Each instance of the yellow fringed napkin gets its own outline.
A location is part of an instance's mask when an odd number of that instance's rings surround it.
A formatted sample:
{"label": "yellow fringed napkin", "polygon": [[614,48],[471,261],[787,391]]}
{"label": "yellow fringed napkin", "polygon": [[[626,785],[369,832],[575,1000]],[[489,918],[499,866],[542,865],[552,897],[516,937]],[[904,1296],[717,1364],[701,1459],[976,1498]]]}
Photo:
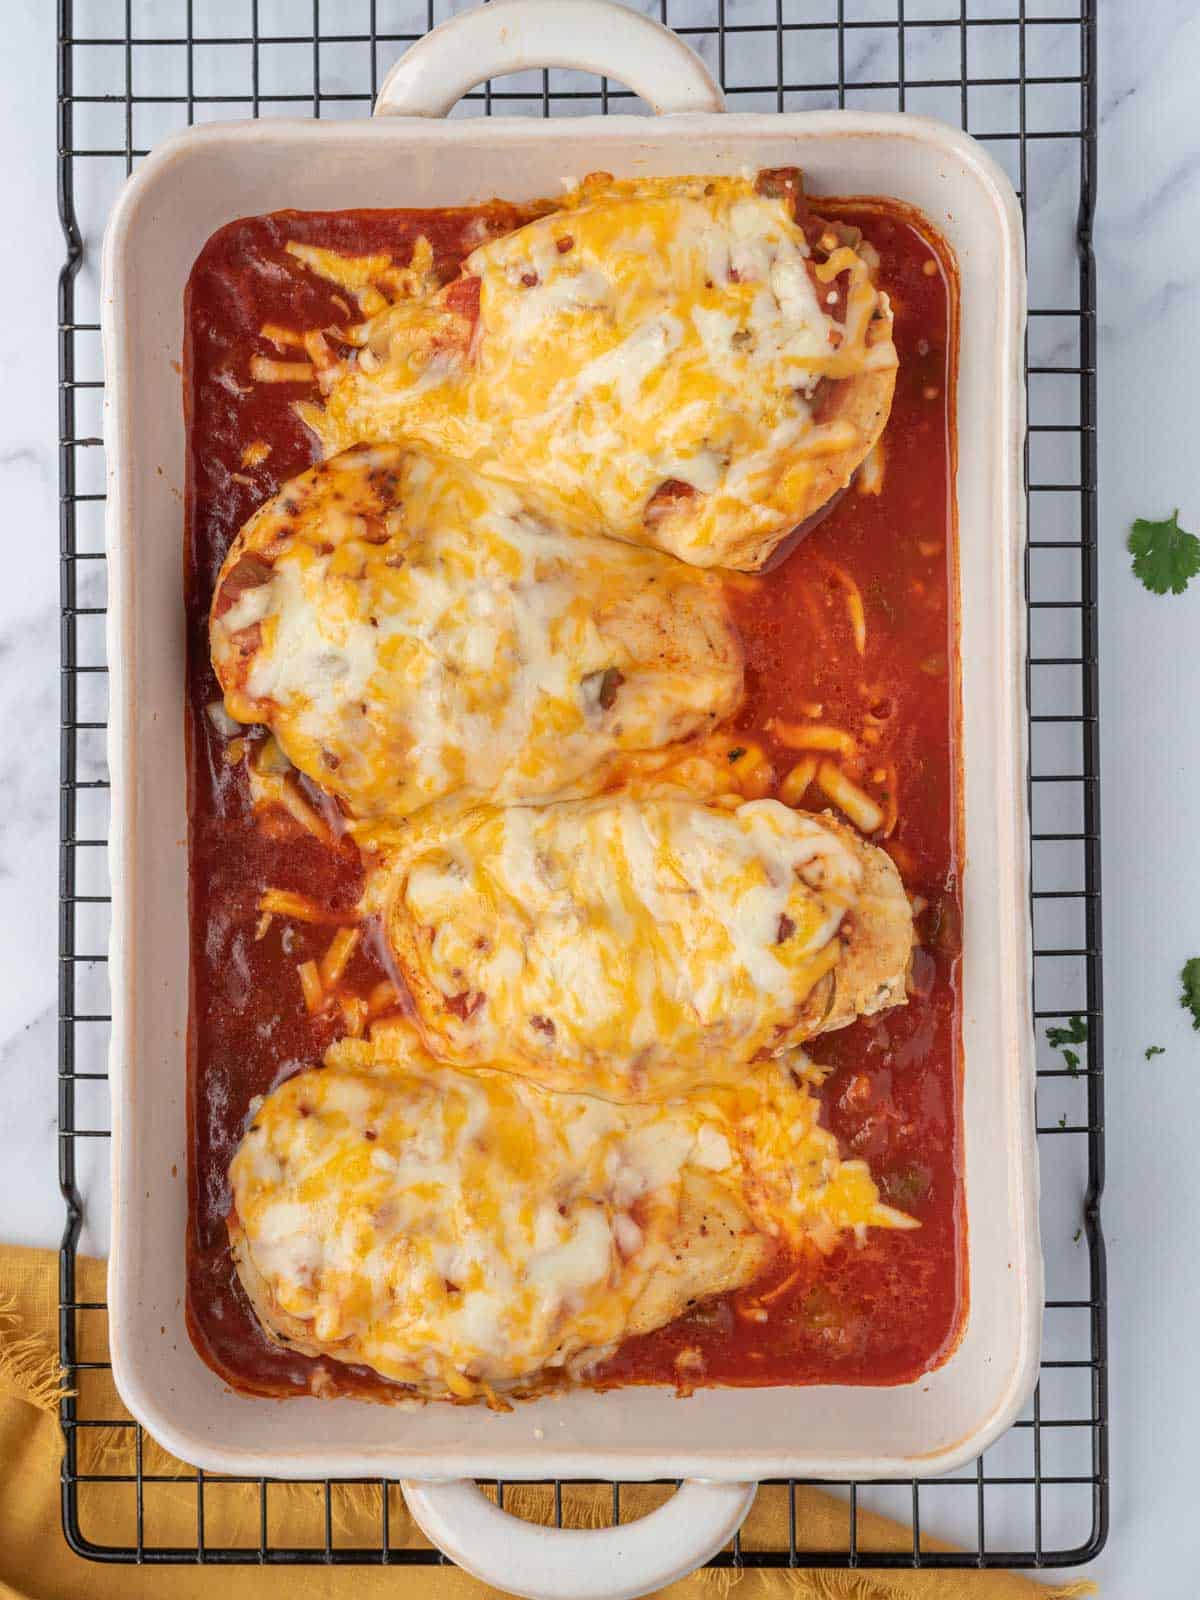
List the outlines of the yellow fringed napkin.
{"label": "yellow fringed napkin", "polygon": [[[277,1568],[102,1565],[82,1560],[69,1551],[60,1528],[59,1464],[62,1444],[55,1411],[61,1376],[56,1362],[57,1258],[52,1252],[0,1247],[0,1600],[268,1600],[286,1586]],[[735,1590],[734,1600],[1054,1600],[1096,1592],[1089,1582],[1050,1590],[1012,1573],[707,1570],[660,1591],[665,1600],[717,1600]],[[483,1600],[499,1594],[454,1568],[340,1568],[290,1567],[285,1580],[289,1600]],[[191,1471],[146,1437],[142,1460],[145,1487],[143,1536],[146,1546],[196,1546],[197,1494],[194,1484],[171,1481]],[[271,1485],[266,1494],[269,1541],[313,1546],[315,1560],[324,1545],[324,1492],[321,1485]],[[258,1547],[261,1509],[258,1486],[205,1482],[205,1544]],[[90,1484],[80,1487],[81,1531],[95,1544],[130,1545],[137,1539],[134,1485]],[[345,1485],[333,1488],[333,1542],[343,1547],[378,1545],[381,1526],[381,1491],[377,1486]],[[838,1549],[848,1538],[847,1505],[812,1489],[796,1492],[798,1548]],[[132,1473],[136,1466],[134,1429],[79,1429],[79,1472]],[[787,1546],[787,1491],[762,1489],[741,1535],[746,1550]],[[125,1417],[107,1371],[81,1371],[76,1385],[83,1417]],[[567,1486],[563,1495],[564,1521],[573,1526],[608,1525],[610,1491]],[[875,1514],[859,1511],[859,1547],[862,1552],[911,1549],[911,1531]],[[76,1314],[80,1361],[107,1361],[106,1320],[102,1312]],[[429,1548],[412,1522],[398,1489],[388,1491],[392,1547]],[[649,1511],[671,1492],[665,1487],[632,1485],[622,1489],[622,1513],[627,1519]],[[82,1302],[105,1297],[105,1263],[80,1257],[75,1291]],[[549,1490],[510,1485],[505,1508],[545,1517]]]}

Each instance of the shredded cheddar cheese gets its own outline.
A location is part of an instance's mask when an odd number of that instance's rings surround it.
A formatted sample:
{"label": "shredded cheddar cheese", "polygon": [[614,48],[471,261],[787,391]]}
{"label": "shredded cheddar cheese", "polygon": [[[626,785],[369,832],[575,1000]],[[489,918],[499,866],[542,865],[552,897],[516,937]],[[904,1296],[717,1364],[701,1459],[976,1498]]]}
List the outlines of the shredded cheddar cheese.
{"label": "shredded cheddar cheese", "polygon": [[[742,651],[719,582],[661,554],[565,530],[536,514],[516,492],[457,463],[383,445],[358,448],[293,480],[246,525],[228,556],[217,584],[211,619],[212,653],[230,715],[239,722],[266,722],[294,766],[347,803],[359,821],[401,818],[424,804],[458,794],[520,800],[596,788],[622,753],[656,749],[713,727],[736,708],[742,691]],[[300,797],[290,783],[276,780],[273,797],[293,811]]]}
{"label": "shredded cheddar cheese", "polygon": [[751,1282],[780,1247],[797,1249],[875,1227],[914,1228],[912,1218],[883,1204],[864,1162],[840,1160],[836,1139],[817,1122],[818,1102],[786,1067],[768,1062],[731,1088],[664,1105],[618,1106],[585,1097],[548,1094],[503,1073],[449,1071],[393,1035],[387,1046],[349,1040],[331,1049],[324,1070],[298,1073],[259,1103],[231,1166],[231,1235],[240,1276],[266,1328],[296,1349],[362,1364],[424,1395],[480,1399],[585,1372],[627,1336],[668,1322],[692,1300]]}
{"label": "shredded cheddar cheese", "polygon": [[891,860],[833,820],[798,813],[773,800],[707,804],[677,793],[650,798],[621,795],[541,806],[474,808],[464,816],[417,818],[369,881],[364,908],[382,914],[386,937],[413,1001],[427,1047],[438,1057],[467,1067],[490,1062],[557,1088],[627,1099],[654,1098],[741,1075],[749,1061],[903,998],[903,978],[911,943],[911,913]]}
{"label": "shredded cheddar cheese", "polygon": [[[891,404],[896,363],[887,298],[875,288],[868,257],[831,232],[818,261],[784,196],[759,193],[750,178],[697,178],[590,182],[567,196],[557,210],[480,247],[468,256],[460,284],[377,309],[362,350],[325,387],[325,403],[297,407],[330,456],[357,441],[407,438],[470,460],[487,475],[537,491],[554,515],[635,543],[657,545],[696,565],[755,569],[785,535],[843,488],[882,430]],[[356,294],[383,269],[370,258],[336,269]],[[825,286],[845,279],[844,320],[826,304]],[[834,384],[839,401],[827,410],[815,404],[821,383]]]}

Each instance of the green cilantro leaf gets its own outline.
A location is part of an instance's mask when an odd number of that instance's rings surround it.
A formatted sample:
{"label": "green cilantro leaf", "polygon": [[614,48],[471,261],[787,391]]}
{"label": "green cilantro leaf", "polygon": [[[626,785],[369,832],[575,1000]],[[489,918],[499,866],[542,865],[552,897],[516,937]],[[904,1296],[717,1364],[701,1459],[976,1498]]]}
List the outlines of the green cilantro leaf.
{"label": "green cilantro leaf", "polygon": [[1083,1229],[1080,1227],[1074,1233],[1072,1241],[1074,1243],[1078,1243],[1082,1236]]}
{"label": "green cilantro leaf", "polygon": [[1081,1044],[1087,1041],[1088,1033],[1086,1024],[1081,1015],[1071,1015],[1067,1027],[1049,1027],[1046,1032],[1047,1040],[1051,1047],[1057,1049],[1069,1044]]}
{"label": "green cilantro leaf", "polygon": [[1067,1070],[1070,1076],[1075,1077],[1079,1075],[1080,1065],[1080,1059],[1077,1053],[1065,1047],[1062,1052],[1066,1062]]}
{"label": "green cilantro leaf", "polygon": [[1200,539],[1179,528],[1177,508],[1168,520],[1156,521],[1138,518],[1133,524],[1128,539],[1128,548],[1133,557],[1132,571],[1150,592],[1157,594],[1180,594],[1185,591],[1191,578],[1200,573]]}
{"label": "green cilantro leaf", "polygon": [[1059,1128],[1065,1130],[1067,1126],[1067,1115],[1064,1113],[1060,1118],[1058,1124]]}
{"label": "green cilantro leaf", "polygon": [[1193,1028],[1200,1031],[1200,958],[1194,957],[1187,961],[1182,970],[1181,975],[1182,992],[1180,998],[1181,1005],[1190,1011],[1193,1019]]}
{"label": "green cilantro leaf", "polygon": [[731,763],[735,763],[746,754],[746,747],[734,747],[727,752],[727,760]]}
{"label": "green cilantro leaf", "polygon": [[1149,1062],[1154,1056],[1165,1054],[1165,1048],[1156,1045],[1152,1045],[1145,1050],[1145,1059]]}

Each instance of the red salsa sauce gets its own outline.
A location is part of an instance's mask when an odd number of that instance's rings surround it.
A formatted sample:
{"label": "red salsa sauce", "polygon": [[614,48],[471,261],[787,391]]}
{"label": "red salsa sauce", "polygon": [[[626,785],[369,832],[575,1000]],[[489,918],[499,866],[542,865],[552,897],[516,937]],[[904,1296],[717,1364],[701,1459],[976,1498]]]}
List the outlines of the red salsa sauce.
{"label": "red salsa sauce", "polygon": [[[920,1220],[917,1231],[870,1231],[865,1242],[783,1256],[753,1286],[708,1302],[665,1328],[626,1342],[598,1373],[597,1383],[777,1384],[909,1382],[944,1361],[956,1344],[967,1312],[960,1114],[960,826],[957,559],[952,483],[957,284],[949,253],[924,221],[893,201],[815,202],[817,212],[856,224],[881,255],[880,280],[892,298],[900,366],[879,493],[851,490],[773,573],[730,591],[746,651],[746,698],[733,730],[763,747],[780,781],[804,754],[783,744],[770,724],[813,716],[872,741],[859,780],[895,821],[883,842],[916,902],[919,937],[909,1004],[811,1042],[810,1056],[832,1070],[820,1091],[823,1118],[847,1156],[866,1159],[885,1199]],[[258,900],[265,888],[293,889],[351,920],[363,878],[355,846],[323,844],[281,810],[253,811],[243,752],[262,732],[240,729],[241,748],[209,715],[222,696],[208,656],[208,611],[219,566],[243,521],[287,480],[317,460],[317,443],[291,408],[317,393],[314,383],[254,383],[251,359],[286,355],[260,335],[265,323],[302,332],[347,321],[346,299],[286,253],[289,240],[353,255],[384,253],[406,266],[419,235],[430,239],[440,280],[448,281],[483,234],[509,231],[533,213],[497,202],[468,210],[281,213],[234,222],[211,238],[193,269],[186,297],[184,382],[189,444],[185,541],[191,953],[187,1311],[190,1334],[204,1359],[238,1390],[274,1396],[320,1389],[396,1398],[397,1388],[368,1370],[278,1348],[263,1335],[237,1283],[226,1231],[229,1164],[249,1117],[250,1100],[319,1058],[343,1027],[336,1013],[307,1013],[295,968],[325,953],[332,928],[275,918],[260,938]],[[362,996],[388,975],[366,938],[356,950],[341,983]],[[846,578],[861,594],[865,637],[854,637]]]}

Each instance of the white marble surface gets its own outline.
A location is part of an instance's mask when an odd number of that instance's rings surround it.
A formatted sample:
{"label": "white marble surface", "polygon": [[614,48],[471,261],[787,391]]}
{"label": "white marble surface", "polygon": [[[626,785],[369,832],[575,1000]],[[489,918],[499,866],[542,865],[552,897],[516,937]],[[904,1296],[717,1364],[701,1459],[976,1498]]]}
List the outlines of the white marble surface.
{"label": "white marble surface", "polygon": [[[1181,1559],[1200,1549],[1190,1487],[1200,1413],[1200,1369],[1189,1355],[1200,1316],[1200,1260],[1193,1223],[1193,1120],[1200,1108],[1200,1042],[1177,1004],[1178,968],[1200,949],[1200,649],[1200,583],[1184,598],[1151,598],[1132,579],[1123,539],[1133,516],[1159,516],[1180,505],[1185,526],[1200,527],[1196,440],[1200,417],[1192,371],[1200,362],[1200,11],[1188,0],[1101,0],[1101,200],[1097,231],[1100,276],[1101,576],[1109,1176],[1105,1208],[1111,1288],[1113,1525],[1108,1549],[1090,1571],[1117,1600],[1186,1600],[1196,1588]],[[9,311],[0,363],[0,474],[7,508],[8,579],[0,588],[0,786],[5,800],[0,836],[4,963],[10,979],[0,992],[0,1234],[22,1242],[55,1244],[62,1223],[55,1178],[56,885],[58,762],[58,630],[55,280],[62,252],[54,208],[54,7],[41,0],[8,5],[0,118],[7,248],[0,249],[0,301]],[[1073,180],[1048,146],[1039,151],[1038,196],[1048,222],[1032,241],[1034,283],[1069,271],[1070,231],[1054,208]],[[104,1249],[103,1139],[81,1151],[90,1208],[85,1246]],[[95,163],[79,175],[93,247],[110,179]],[[868,33],[854,39],[852,69],[862,77],[894,71]],[[98,0],[77,0],[77,16],[96,34],[124,8]],[[908,71],[937,73],[937,35],[917,39]],[[957,16],[957,0],[907,0],[908,16]],[[992,71],[1002,73],[1013,30],[998,29],[981,43],[994,53]],[[263,2],[275,22],[312,14],[305,0]],[[672,0],[673,21],[707,18],[710,0]],[[1016,0],[968,0],[971,13],[1015,17]],[[178,25],[182,4],[148,0],[156,22]],[[1028,0],[1028,14],[1071,14],[1070,0]],[[80,1097],[79,1122],[105,1114],[99,1091]],[[847,15],[894,14],[893,5],[860,0]],[[203,18],[246,10],[230,1],[195,8]],[[327,83],[358,67],[329,54]],[[147,113],[136,142],[149,142],[164,128]],[[124,136],[100,131],[112,108],[98,110],[93,143]],[[97,431],[85,396],[78,431]],[[805,0],[799,14],[822,15],[835,7]],[[171,73],[164,60],[138,65],[146,74]],[[1142,1052],[1154,1042],[1167,1052],[1148,1064]],[[938,1526],[935,1506],[923,1506],[925,1525]],[[750,7],[755,0],[729,0],[729,14]]]}

